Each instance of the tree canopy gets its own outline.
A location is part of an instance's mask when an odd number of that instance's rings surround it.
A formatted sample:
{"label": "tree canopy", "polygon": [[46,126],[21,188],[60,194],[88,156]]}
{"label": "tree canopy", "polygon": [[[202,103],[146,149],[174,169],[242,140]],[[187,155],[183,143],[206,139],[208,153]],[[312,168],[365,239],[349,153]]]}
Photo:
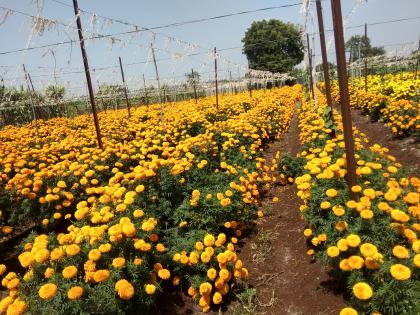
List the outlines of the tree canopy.
{"label": "tree canopy", "polygon": [[347,51],[351,51],[350,52],[352,62],[362,58],[385,54],[385,49],[382,47],[374,47],[371,45],[370,38],[365,36],[357,35],[353,35],[345,44]]}
{"label": "tree canopy", "polygon": [[253,22],[246,32],[242,41],[244,45],[243,52],[247,57],[251,69],[275,72],[287,72],[291,71],[293,67],[301,62],[304,56],[304,46],[302,40],[302,33],[298,25],[290,23],[285,23],[279,20],[274,19],[266,20]]}

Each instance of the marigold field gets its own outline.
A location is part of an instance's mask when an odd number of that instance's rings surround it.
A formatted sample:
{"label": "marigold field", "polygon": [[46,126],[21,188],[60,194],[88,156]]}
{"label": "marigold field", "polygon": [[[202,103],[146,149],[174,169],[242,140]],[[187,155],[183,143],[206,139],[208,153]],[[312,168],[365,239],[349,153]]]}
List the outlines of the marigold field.
{"label": "marigold field", "polygon": [[[327,106],[321,82],[314,102],[301,85],[223,96],[217,111],[213,97],[164,105],[164,122],[160,118],[159,105],[136,107],[130,119],[123,110],[99,114],[105,150],[98,149],[91,117],[81,116],[71,119],[58,118],[40,122],[38,140],[33,124],[19,127],[7,127],[0,131],[0,224],[3,241],[18,236],[23,230],[35,227],[40,232],[31,234],[19,244],[19,266],[0,265],[1,285],[9,291],[0,302],[0,314],[147,313],[155,304],[157,297],[168,292],[178,291],[189,295],[205,313],[232,299],[248,277],[248,269],[237,251],[242,232],[264,215],[259,203],[271,185],[293,183],[302,202],[299,209],[306,226],[302,233],[307,241],[308,255],[323,263],[331,276],[346,287],[346,305],[339,314],[418,314],[420,310],[420,207],[419,202],[420,178],[407,176],[408,172],[383,146],[370,143],[368,137],[354,128],[357,185],[350,188],[359,198],[352,201],[345,177],[347,172],[341,116]],[[369,92],[364,91],[364,81],[357,79],[350,83],[351,105],[387,124],[391,132],[398,136],[418,136],[419,124],[418,79],[414,81],[412,72],[369,78]],[[298,116],[302,150],[296,157],[281,151],[271,163],[264,158],[264,149],[287,132],[294,115]],[[340,102],[336,85],[333,91],[335,101]],[[270,171],[277,170],[274,177]]]}

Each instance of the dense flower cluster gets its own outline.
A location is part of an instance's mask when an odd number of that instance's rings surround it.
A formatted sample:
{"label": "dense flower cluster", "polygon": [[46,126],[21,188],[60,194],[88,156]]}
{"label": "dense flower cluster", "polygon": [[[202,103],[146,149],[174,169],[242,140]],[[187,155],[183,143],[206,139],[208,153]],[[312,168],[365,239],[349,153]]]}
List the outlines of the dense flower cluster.
{"label": "dense flower cluster", "polygon": [[367,148],[368,138],[354,129],[358,184],[350,189],[359,195],[358,200],[351,200],[345,177],[347,172],[341,121],[337,113],[334,118],[338,125],[337,137],[332,139],[324,121],[325,97],[318,92],[318,108],[314,108],[313,102],[304,102],[300,112],[301,141],[303,148],[299,158],[306,159],[300,175],[295,180],[298,190],[298,195],[304,202],[300,209],[309,226],[303,231],[310,247],[308,254],[315,255],[325,263],[329,265],[334,275],[346,282],[351,291],[353,308],[348,307],[342,310],[341,314],[374,314],[417,314],[420,301],[419,291],[420,229],[420,207],[419,203],[420,179],[404,177],[404,170],[394,157],[387,154],[388,150],[376,144]]}
{"label": "dense flower cluster", "polygon": [[24,275],[8,272],[0,264],[0,272],[6,274],[1,284],[9,290],[9,296],[0,302],[0,313],[21,314],[27,309],[33,314],[116,313],[134,310],[144,312],[153,302],[157,293],[168,287],[189,288],[188,293],[196,299],[205,312],[222,302],[236,279],[247,279],[248,272],[234,251],[244,225],[262,215],[257,212],[257,204],[264,187],[273,180],[267,173],[269,167],[261,156],[265,143],[279,137],[287,130],[296,102],[301,96],[301,86],[255,92],[252,98],[247,94],[225,96],[216,112],[213,98],[177,103],[165,106],[164,124],[160,122],[158,105],[136,108],[130,120],[120,111],[99,115],[104,138],[104,151],[96,148],[94,133],[86,115],[71,120],[55,119],[39,123],[42,142],[36,142],[33,126],[9,127],[0,132],[0,193],[9,196],[8,203],[2,204],[3,215],[1,223],[8,227],[27,214],[32,220],[39,219],[46,225],[61,219],[68,226],[65,232],[29,236],[21,245],[20,265],[27,270]]}
{"label": "dense flower cluster", "polygon": [[[397,136],[403,136],[412,135],[419,136],[420,130],[420,106],[419,99],[420,79],[414,79],[415,73],[400,73],[396,74],[389,74],[382,76],[377,75],[373,76],[368,76],[368,91],[365,91],[363,78],[357,78],[353,79],[349,87],[350,93],[350,107],[360,109],[365,115],[369,115],[372,121],[381,121],[386,123],[390,128],[393,134]],[[335,82],[332,93],[334,98],[338,103],[339,99],[339,93],[338,86]]]}

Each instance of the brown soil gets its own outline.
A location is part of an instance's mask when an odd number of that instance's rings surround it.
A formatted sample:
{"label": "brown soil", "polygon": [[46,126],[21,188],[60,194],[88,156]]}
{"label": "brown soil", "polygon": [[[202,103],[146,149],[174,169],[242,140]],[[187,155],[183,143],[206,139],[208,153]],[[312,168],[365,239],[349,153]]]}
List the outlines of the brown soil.
{"label": "brown soil", "polygon": [[[306,254],[307,248],[303,233],[305,223],[300,216],[299,209],[301,201],[296,195],[296,189],[295,185],[273,187],[262,201],[262,210],[267,214],[258,224],[258,234],[243,240],[245,244],[241,250],[240,257],[244,260],[244,264],[249,268],[250,275],[249,284],[257,289],[255,302],[257,306],[257,314],[337,314],[345,305],[339,284],[330,278],[320,264],[311,260]],[[292,122],[289,130],[280,141],[274,143],[265,151],[266,159],[271,162],[278,150],[295,155],[300,151],[298,123],[296,116]],[[281,200],[277,203],[271,202],[274,195]],[[266,251],[267,253],[264,258],[264,247],[268,247]],[[261,242],[261,239],[269,238],[269,241]]]}
{"label": "brown soil", "polygon": [[352,116],[353,126],[366,135],[370,141],[370,146],[376,143],[389,149],[389,154],[395,157],[399,163],[408,168],[410,175],[420,177],[420,143],[412,137],[408,137],[403,139],[395,138],[388,127],[382,123],[370,121],[368,116],[362,115],[359,110],[352,110]]}

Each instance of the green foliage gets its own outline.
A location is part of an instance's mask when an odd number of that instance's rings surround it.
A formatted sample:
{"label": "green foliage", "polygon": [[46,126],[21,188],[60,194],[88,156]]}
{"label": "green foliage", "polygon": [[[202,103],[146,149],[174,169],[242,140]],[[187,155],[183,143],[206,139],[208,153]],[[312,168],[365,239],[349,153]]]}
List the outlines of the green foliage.
{"label": "green foliage", "polygon": [[243,52],[247,57],[249,63],[249,67],[253,69],[275,72],[290,72],[294,66],[300,63],[303,59],[303,45],[301,35],[301,31],[297,25],[290,23],[285,23],[279,20],[272,19],[253,22],[246,32],[242,41],[244,45]]}
{"label": "green foliage", "polygon": [[304,167],[306,163],[306,159],[303,157],[295,157],[290,154],[286,152],[282,154],[280,159],[278,163],[278,167],[279,171],[283,173],[287,177],[295,178],[299,176],[302,176],[304,172]]}

